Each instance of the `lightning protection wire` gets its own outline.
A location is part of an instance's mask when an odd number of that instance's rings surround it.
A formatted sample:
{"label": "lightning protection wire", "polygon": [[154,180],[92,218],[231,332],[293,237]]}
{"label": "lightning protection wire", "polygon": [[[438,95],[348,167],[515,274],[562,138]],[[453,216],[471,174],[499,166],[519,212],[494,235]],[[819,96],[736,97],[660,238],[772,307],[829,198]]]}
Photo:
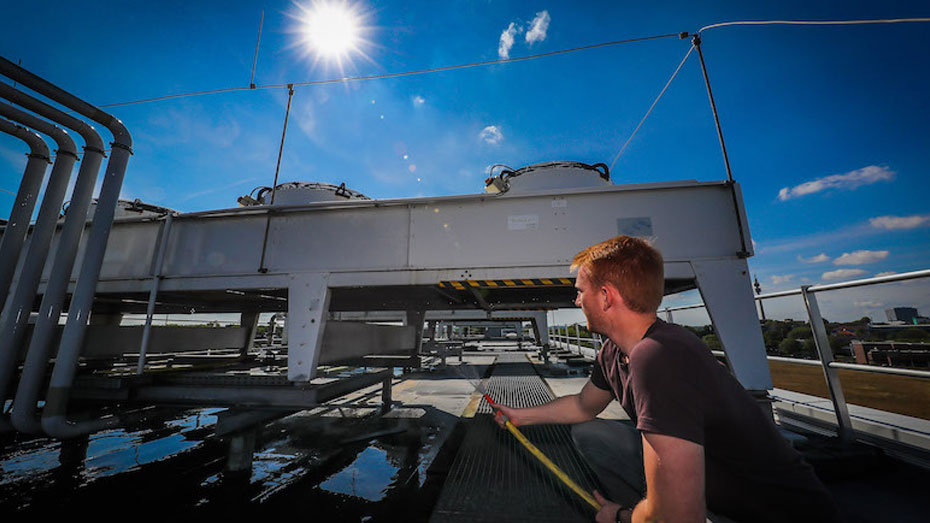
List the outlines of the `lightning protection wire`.
{"label": "lightning protection wire", "polygon": [[[892,19],[850,20],[815,21],[791,20],[745,21],[735,21],[712,24],[702,28],[696,33],[700,34],[707,30],[725,27],[736,26],[786,25],[849,25],[901,23],[930,22],[930,18],[898,18]],[[637,126],[611,162],[609,170],[613,171],[617,161],[652,111],[694,49],[693,44],[680,64]]]}
{"label": "lightning protection wire", "polygon": [[292,86],[306,86],[359,81],[384,79],[427,74],[469,68],[532,60],[552,56],[623,44],[633,43],[666,38],[680,38],[683,33],[667,34],[633,38],[600,43],[520,57],[483,61],[403,72],[354,77],[347,77],[323,80],[254,86],[235,87],[176,94],[125,102],[120,102],[100,105],[101,108],[107,108],[162,101],[171,99],[249,90],[282,88]]}
{"label": "lightning protection wire", "polygon": [[906,23],[925,22],[930,22],[930,18],[896,18],[892,19],[876,19],[854,20],[781,20],[755,21],[735,21],[712,24],[701,28],[698,33],[711,29],[730,26],[771,25],[851,25],[874,24]]}
{"label": "lightning protection wire", "polygon": [[650,114],[679,72],[695,48],[692,44],[682,60],[656,98],[639,123],[618,152],[613,159],[610,166],[609,171],[613,171],[614,166],[619,158],[630,143],[638,131]]}

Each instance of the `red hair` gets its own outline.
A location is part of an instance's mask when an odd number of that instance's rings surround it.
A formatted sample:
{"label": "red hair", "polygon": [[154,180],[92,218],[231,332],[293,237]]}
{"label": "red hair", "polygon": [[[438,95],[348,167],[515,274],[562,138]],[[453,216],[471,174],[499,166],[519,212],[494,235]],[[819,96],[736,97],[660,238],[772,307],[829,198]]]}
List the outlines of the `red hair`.
{"label": "red hair", "polygon": [[589,278],[594,285],[599,286],[609,283],[617,289],[630,309],[640,313],[651,313],[658,309],[664,294],[664,265],[661,253],[645,240],[628,236],[621,235],[584,249],[574,257],[571,267],[573,271],[582,267],[587,269]]}

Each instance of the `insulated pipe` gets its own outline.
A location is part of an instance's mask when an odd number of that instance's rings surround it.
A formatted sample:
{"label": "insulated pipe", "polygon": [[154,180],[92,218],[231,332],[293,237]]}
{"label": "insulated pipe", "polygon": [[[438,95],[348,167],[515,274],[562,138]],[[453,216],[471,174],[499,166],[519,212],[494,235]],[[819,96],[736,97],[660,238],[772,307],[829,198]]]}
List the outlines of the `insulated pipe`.
{"label": "insulated pipe", "polygon": [[27,163],[21,183],[15,199],[12,211],[0,242],[0,310],[4,305],[21,252],[27,230],[50,156],[49,148],[38,134],[5,119],[1,119],[0,132],[4,132],[26,141],[30,148]]}
{"label": "insulated pipe", "polygon": [[76,131],[84,140],[84,156],[71,195],[71,199],[64,225],[58,236],[58,245],[49,278],[42,296],[42,301],[16,393],[12,417],[13,426],[22,433],[39,434],[43,428],[36,417],[36,406],[41,388],[45,381],[45,373],[52,341],[57,333],[58,320],[71,277],[71,272],[84,229],[88,209],[103,156],[103,141],[92,126],[78,119],[5,84],[0,82],[0,96],[18,105]]}
{"label": "insulated pipe", "polygon": [[[0,289],[4,298],[16,267],[25,234],[35,201],[36,195],[45,173],[45,165],[49,159],[49,150],[46,144],[38,134],[0,117],[0,131],[21,139],[29,145],[30,151],[20,188],[16,197],[10,219],[0,240],[0,275],[3,279]],[[0,416],[0,433],[13,429],[5,416]],[[0,411],[2,411],[2,399],[6,394],[0,394]]]}
{"label": "insulated pipe", "polygon": [[85,222],[96,179],[104,154],[104,142],[91,125],[0,82],[0,96],[79,133],[85,141],[84,154],[72,192],[70,203],[63,227],[58,237],[58,243],[49,278],[47,282],[16,394],[11,418],[13,426],[21,432],[33,434],[42,433],[41,425],[36,416],[36,406],[41,388],[44,384],[51,345],[56,334],[62,305],[65,298],[81,236],[85,228]]}
{"label": "insulated pipe", "polygon": [[50,242],[56,228],[60,209],[74,165],[77,160],[77,150],[74,142],[66,131],[44,120],[0,101],[0,116],[18,122],[50,137],[56,142],[58,149],[24,259],[17,283],[0,316],[0,331],[3,335],[0,339],[0,399],[6,398],[11,377],[18,360],[19,348],[35,298],[35,294],[46,262]]}
{"label": "insulated pipe", "polygon": [[113,134],[112,150],[99,196],[76,286],[69,309],[68,319],[63,332],[47,395],[42,421],[43,430],[50,436],[61,438],[75,437],[113,426],[117,420],[113,418],[104,418],[75,423],[67,420],[67,410],[70,393],[86,331],[100,270],[120,191],[131,151],[132,140],[128,131],[119,120],[9,61],[0,56],[0,73],[49,98],[107,127]]}

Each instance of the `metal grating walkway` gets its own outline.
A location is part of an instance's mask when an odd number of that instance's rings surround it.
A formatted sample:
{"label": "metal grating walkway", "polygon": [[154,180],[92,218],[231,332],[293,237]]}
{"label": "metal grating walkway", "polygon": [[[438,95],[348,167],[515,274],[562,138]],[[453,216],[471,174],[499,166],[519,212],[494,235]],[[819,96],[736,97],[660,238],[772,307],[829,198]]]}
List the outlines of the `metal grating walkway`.
{"label": "metal grating walkway", "polygon": [[[595,512],[592,507],[583,501],[531,455],[507,430],[500,429],[493,420],[491,407],[483,400],[474,418],[466,421],[469,425],[431,517],[431,522],[520,521],[592,521]],[[499,355],[484,386],[493,399],[512,406],[529,406],[538,405],[554,399],[550,389],[536,373],[524,353],[504,353]],[[584,489],[590,492],[598,487],[593,473],[574,449],[568,425],[541,425],[520,428],[524,435]]]}

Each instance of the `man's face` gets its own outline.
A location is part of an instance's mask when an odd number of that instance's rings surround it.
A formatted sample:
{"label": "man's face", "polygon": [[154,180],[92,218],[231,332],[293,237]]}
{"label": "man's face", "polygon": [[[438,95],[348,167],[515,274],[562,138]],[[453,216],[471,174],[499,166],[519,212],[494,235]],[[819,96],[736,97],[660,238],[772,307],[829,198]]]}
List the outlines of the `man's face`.
{"label": "man's face", "polygon": [[588,326],[588,330],[595,333],[603,334],[602,330],[603,324],[602,320],[603,314],[599,293],[601,289],[593,285],[590,280],[588,271],[586,267],[582,267],[579,271],[576,279],[575,286],[577,293],[575,301],[576,306],[580,307],[587,320]]}

